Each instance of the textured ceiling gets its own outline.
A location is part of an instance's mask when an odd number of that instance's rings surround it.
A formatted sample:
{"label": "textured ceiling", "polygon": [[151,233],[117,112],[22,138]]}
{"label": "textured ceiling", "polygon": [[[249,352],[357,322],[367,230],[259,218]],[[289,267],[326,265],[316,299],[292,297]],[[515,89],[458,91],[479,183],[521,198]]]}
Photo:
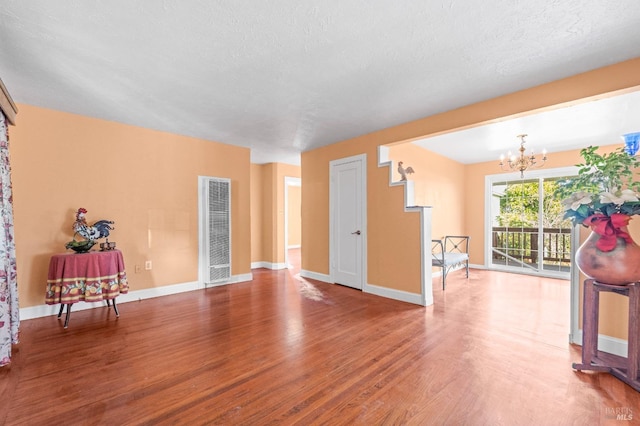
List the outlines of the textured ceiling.
{"label": "textured ceiling", "polygon": [[640,56],[640,2],[636,0],[521,0],[447,1],[329,0],[310,2],[295,0],[256,1],[158,0],[0,0],[0,75],[16,102],[23,103],[252,148],[253,163],[277,161],[298,164],[300,152],[638,56]]}

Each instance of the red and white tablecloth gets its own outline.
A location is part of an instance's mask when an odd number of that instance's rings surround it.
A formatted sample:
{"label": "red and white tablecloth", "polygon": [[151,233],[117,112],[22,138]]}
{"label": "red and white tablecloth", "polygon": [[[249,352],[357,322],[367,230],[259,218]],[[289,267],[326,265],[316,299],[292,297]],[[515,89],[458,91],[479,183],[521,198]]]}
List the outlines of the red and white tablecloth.
{"label": "red and white tablecloth", "polygon": [[82,301],[93,302],[113,299],[119,295],[128,293],[129,288],[126,275],[124,262],[121,251],[116,250],[108,251],[94,251],[86,253],[69,253],[54,255],[50,261],[45,300],[46,304],[71,304]]}

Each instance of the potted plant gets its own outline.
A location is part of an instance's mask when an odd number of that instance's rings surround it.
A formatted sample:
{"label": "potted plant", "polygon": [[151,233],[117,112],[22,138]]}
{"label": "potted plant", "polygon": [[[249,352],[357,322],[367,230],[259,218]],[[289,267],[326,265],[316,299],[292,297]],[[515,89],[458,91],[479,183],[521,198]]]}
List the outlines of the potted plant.
{"label": "potted plant", "polygon": [[609,153],[601,154],[597,153],[598,146],[590,146],[579,151],[585,163],[578,164],[578,176],[560,183],[555,195],[563,199],[562,203],[565,209],[565,218],[570,218],[574,224],[578,224],[591,228],[592,233],[576,253],[576,262],[581,271],[587,276],[603,283],[623,285],[640,280],[640,248],[632,239],[626,228],[632,216],[640,213],[640,181],[635,181],[636,169],[640,170],[640,162],[637,158],[626,153],[623,147]]}

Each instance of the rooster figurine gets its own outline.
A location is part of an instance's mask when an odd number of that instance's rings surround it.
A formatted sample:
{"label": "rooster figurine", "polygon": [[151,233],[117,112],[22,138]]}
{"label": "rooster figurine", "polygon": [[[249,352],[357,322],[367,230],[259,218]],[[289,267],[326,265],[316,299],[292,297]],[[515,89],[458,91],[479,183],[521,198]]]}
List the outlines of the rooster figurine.
{"label": "rooster figurine", "polygon": [[401,160],[398,164],[398,171],[401,176],[401,181],[406,181],[407,179],[407,174],[411,174],[415,173],[414,169],[410,166],[406,168],[403,168],[403,163]]}
{"label": "rooster figurine", "polygon": [[78,234],[87,240],[94,240],[105,237],[105,238],[109,236],[111,230],[115,229],[110,226],[114,223],[113,221],[103,220],[98,221],[90,226],[87,224],[85,216],[87,210],[80,207],[76,213],[76,220],[73,225],[73,228],[76,234]]}

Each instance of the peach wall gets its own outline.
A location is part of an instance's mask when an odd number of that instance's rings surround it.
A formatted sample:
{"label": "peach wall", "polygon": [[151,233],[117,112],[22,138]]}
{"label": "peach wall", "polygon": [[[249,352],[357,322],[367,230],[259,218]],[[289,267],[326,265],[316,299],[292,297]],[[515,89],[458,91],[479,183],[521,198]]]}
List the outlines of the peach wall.
{"label": "peach wall", "polygon": [[296,246],[300,246],[301,242],[301,187],[297,186],[289,186],[287,196],[288,206],[287,219],[288,217],[287,232],[288,238],[287,247]]}
{"label": "peach wall", "polygon": [[[368,284],[417,294],[421,293],[421,257],[420,216],[417,212],[404,212],[404,189],[399,186],[389,187],[388,178],[389,174],[386,167],[381,168],[377,167],[377,155],[368,155],[367,212],[367,230],[368,234],[367,247],[367,262],[368,266],[367,279]],[[303,254],[307,248],[303,246]]]}
{"label": "peach wall", "polygon": [[277,203],[275,187],[275,163],[262,164],[262,231],[262,262],[276,263],[275,257],[276,231]]}
{"label": "peach wall", "polygon": [[[43,305],[49,257],[53,254],[65,251],[64,244],[74,236],[71,228],[77,208],[86,207],[88,222],[106,219],[115,220],[115,228],[110,239],[123,251],[131,289],[137,290],[198,280],[198,176],[226,177],[232,180],[232,275],[250,273],[249,156],[248,149],[20,104],[19,124],[11,129],[11,152],[20,307]],[[135,265],[143,265],[147,259],[153,262],[153,270],[135,273]]]}
{"label": "peach wall", "polygon": [[340,155],[340,151],[334,153],[326,148],[305,153],[301,155],[302,173],[302,232],[301,239],[303,249],[301,253],[301,266],[303,270],[329,275],[329,199],[328,170],[330,158],[340,158],[348,155]]}
{"label": "peach wall", "polygon": [[433,238],[441,238],[446,235],[463,235],[467,232],[464,227],[465,205],[466,194],[465,187],[465,166],[448,158],[422,148],[412,143],[390,145],[389,154],[389,160],[393,161],[394,180],[400,180],[400,176],[397,170],[399,160],[404,162],[403,167],[411,166],[416,171],[407,178],[414,182],[415,205],[432,206],[432,232]]}
{"label": "peach wall", "polygon": [[255,164],[251,164],[250,169],[250,188],[251,206],[250,210],[251,222],[251,262],[261,262],[263,258],[262,244],[263,238],[263,169],[262,165]]}
{"label": "peach wall", "polygon": [[[418,218],[414,220],[393,203],[402,203],[401,197],[396,197],[387,185],[389,171],[377,169],[377,146],[410,141],[429,136],[454,131],[554,107],[561,104],[567,105],[589,99],[608,96],[614,92],[632,90],[640,86],[640,57],[631,60],[594,70],[538,86],[364,135],[325,147],[303,153],[302,158],[303,206],[302,251],[302,269],[321,274],[329,274],[329,161],[366,152],[368,158],[367,188],[368,200],[368,282],[395,289],[419,289],[419,253],[416,249],[416,236],[419,232]],[[469,198],[465,200],[468,212],[476,201],[473,197],[482,196],[468,191]],[[474,260],[482,255],[476,250],[482,245],[472,244]],[[389,231],[390,224],[397,228],[394,233]]]}
{"label": "peach wall", "polygon": [[367,154],[367,283],[414,293],[421,293],[421,283],[419,217],[418,213],[404,213],[404,190],[401,186],[389,187],[389,172],[386,167],[378,168],[377,143],[369,143],[368,137],[361,137],[351,141],[331,145],[302,154],[302,270],[325,275],[330,275],[329,253],[329,161],[360,154]]}

